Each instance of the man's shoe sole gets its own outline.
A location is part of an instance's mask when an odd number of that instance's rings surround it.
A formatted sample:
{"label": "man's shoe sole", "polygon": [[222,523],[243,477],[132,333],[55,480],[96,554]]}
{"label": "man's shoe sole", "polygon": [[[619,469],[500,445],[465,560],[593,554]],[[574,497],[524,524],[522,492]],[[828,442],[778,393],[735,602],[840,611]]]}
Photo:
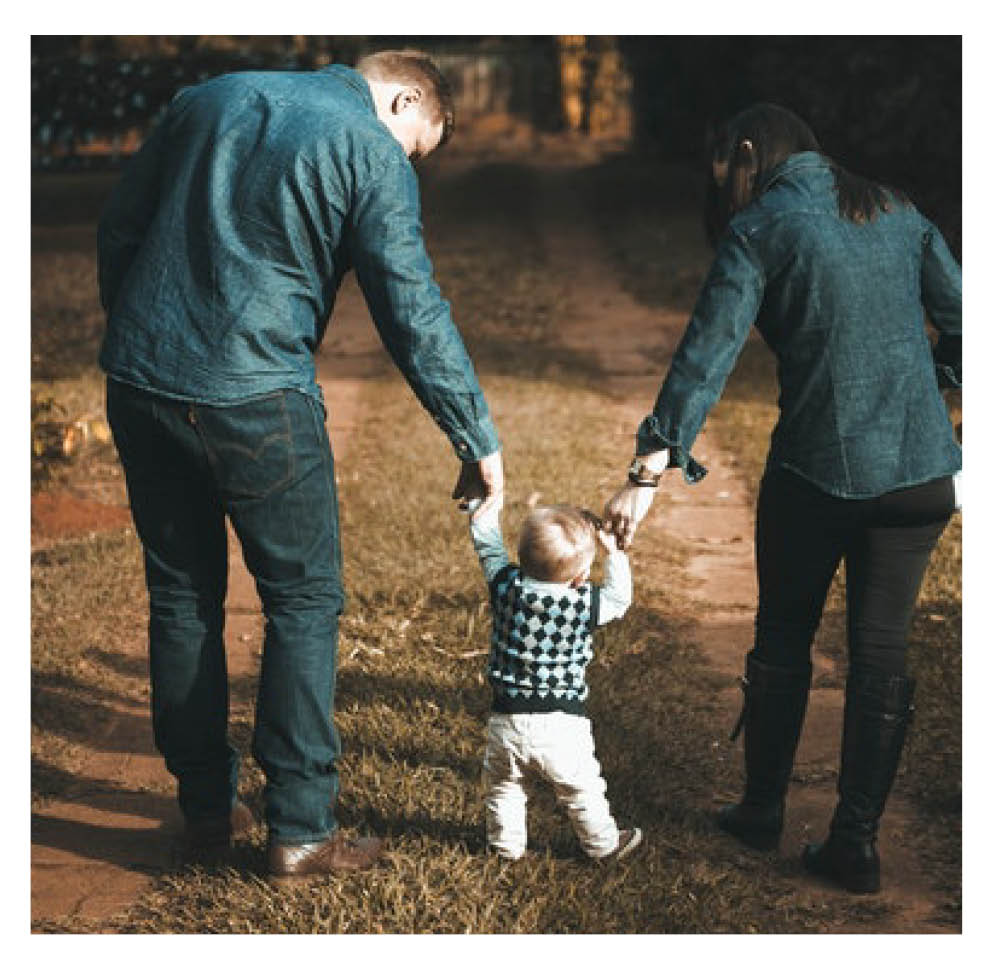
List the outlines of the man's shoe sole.
{"label": "man's shoe sole", "polygon": [[[385,847],[380,838],[343,839],[346,843],[344,848],[337,847],[339,836],[335,835],[323,842],[299,845],[295,851],[289,846],[270,845],[267,863],[268,870],[267,879],[271,885],[287,887],[370,870],[382,862]],[[353,850],[363,845],[365,850]]]}
{"label": "man's shoe sole", "polygon": [[289,888],[304,886],[324,880],[328,880],[340,876],[346,876],[369,872],[380,864],[380,858],[371,864],[363,867],[329,869],[324,871],[298,874],[279,874],[269,873],[266,877],[267,883],[273,887],[284,889]]}

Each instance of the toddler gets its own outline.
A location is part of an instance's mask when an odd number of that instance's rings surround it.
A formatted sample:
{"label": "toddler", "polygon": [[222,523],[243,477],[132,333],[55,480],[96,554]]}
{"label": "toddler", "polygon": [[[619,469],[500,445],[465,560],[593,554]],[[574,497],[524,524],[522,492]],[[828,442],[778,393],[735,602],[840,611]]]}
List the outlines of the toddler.
{"label": "toddler", "polygon": [[[571,506],[534,507],[523,523],[518,550],[520,565],[510,564],[501,538],[498,507],[470,521],[471,535],[491,594],[492,634],[488,673],[493,696],[483,768],[487,844],[503,858],[520,859],[526,848],[526,793],[522,782],[525,770],[548,779],[566,810],[585,853],[593,859],[623,858],[639,845],[643,835],[638,828],[619,830],[609,807],[584,703],[589,692],[584,673],[591,658],[594,628],[624,615],[633,597],[628,559],[593,514]],[[588,582],[598,540],[607,553],[602,587]]]}

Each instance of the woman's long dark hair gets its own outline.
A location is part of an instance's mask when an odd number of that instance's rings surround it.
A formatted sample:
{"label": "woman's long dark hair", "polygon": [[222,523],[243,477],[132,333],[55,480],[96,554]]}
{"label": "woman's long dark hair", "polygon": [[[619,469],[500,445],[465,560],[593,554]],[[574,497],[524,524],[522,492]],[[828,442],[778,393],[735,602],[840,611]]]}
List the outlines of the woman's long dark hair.
{"label": "woman's long dark hair", "polygon": [[[715,245],[730,219],[762,193],[765,175],[791,155],[808,151],[823,152],[811,128],[793,112],[774,104],[759,103],[739,113],[719,127],[709,138],[707,157],[710,170],[704,218],[707,235],[711,244]],[[870,221],[881,211],[889,211],[893,203],[909,204],[908,198],[902,193],[848,172],[828,157],[828,162],[834,177],[840,215],[858,224]],[[718,184],[712,172],[713,163],[726,166],[726,176],[722,184]]]}

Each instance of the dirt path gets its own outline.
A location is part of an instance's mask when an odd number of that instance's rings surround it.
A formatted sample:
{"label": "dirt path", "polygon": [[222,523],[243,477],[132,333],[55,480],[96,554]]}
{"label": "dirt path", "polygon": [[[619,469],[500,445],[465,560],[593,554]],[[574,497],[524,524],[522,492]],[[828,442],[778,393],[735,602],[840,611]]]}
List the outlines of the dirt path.
{"label": "dirt path", "polygon": [[[75,916],[99,920],[120,911],[174,863],[174,847],[180,823],[171,780],[153,747],[146,704],[120,703],[107,730],[78,764],[77,779],[71,790],[36,814],[32,826],[32,920]],[[647,309],[623,290],[600,243],[581,196],[560,169],[538,170],[540,209],[536,216],[551,263],[550,271],[570,280],[568,312],[557,313],[560,328],[553,338],[564,348],[598,353],[609,398],[603,401],[633,440],[634,429],[655,398],[662,369],[657,360],[671,354],[686,320],[683,315]],[[641,527],[632,554],[635,570],[652,568],[651,546],[674,534],[691,548],[690,574],[699,582],[692,596],[703,606],[693,636],[714,668],[737,676],[750,646],[756,589],[753,570],[752,509],[730,459],[704,430],[695,449],[711,473],[692,490],[677,481],[667,485],[670,502],[660,502]],[[384,373],[389,367],[353,282],[342,290],[330,335],[317,364],[329,407],[329,428],[337,457],[344,454],[360,425],[366,378]],[[841,691],[823,686],[814,688],[796,772],[806,783],[792,785],[783,854],[795,857],[802,842],[822,834],[833,806],[840,724]],[[886,868],[885,895],[892,913],[876,927],[878,932],[935,932],[948,930],[932,921],[942,900],[929,889],[923,869],[906,842],[913,814],[897,795],[886,816],[881,846]],[[232,542],[227,637],[229,668],[233,677],[254,677],[262,641],[262,623],[257,598],[236,543]],[[795,871],[796,898],[812,903],[827,892]],[[725,696],[728,731],[739,709],[739,691],[730,687]],[[144,663],[144,632],[135,631],[133,659]],[[740,761],[740,750],[725,743],[725,756]],[[108,516],[112,525],[114,513],[92,507],[85,514]],[[814,683],[829,671],[819,657]],[[618,483],[629,451],[618,454]],[[36,535],[43,538],[43,511],[40,507]],[[737,792],[719,792],[727,800]]]}
{"label": "dirt path", "polygon": [[[659,355],[670,357],[686,324],[686,316],[649,309],[633,299],[620,286],[582,200],[571,183],[557,172],[544,175],[539,196],[544,204],[540,220],[552,271],[570,277],[569,311],[558,315],[562,328],[556,336],[565,347],[586,351],[595,349],[608,392],[618,398],[617,415],[629,429],[631,445],[636,427],[654,403],[666,365],[658,366]],[[753,557],[753,509],[731,460],[704,428],[693,451],[710,472],[701,483],[689,487],[673,475],[666,486],[671,504],[657,502],[639,529],[631,553],[634,570],[651,567],[651,545],[673,535],[691,549],[690,575],[699,582],[690,595],[701,607],[692,635],[712,667],[737,677],[743,672],[745,653],[751,648],[757,590]],[[842,689],[817,683],[836,682],[833,661],[814,650],[814,685],[793,775],[805,782],[791,784],[787,807],[787,823],[780,850],[784,856],[798,857],[802,844],[823,839],[835,802],[843,697]],[[888,917],[874,926],[878,933],[950,932],[937,915],[944,899],[929,886],[923,864],[910,845],[913,807],[895,792],[887,808],[879,842],[883,863],[883,896],[892,906]],[[835,891],[802,876],[796,867],[795,893],[811,901]],[[727,734],[740,710],[741,691],[734,686],[726,691]],[[725,755],[742,763],[741,748],[724,740]],[[738,790],[715,795],[713,806],[734,799]],[[618,486],[624,473],[622,463],[617,469]]]}

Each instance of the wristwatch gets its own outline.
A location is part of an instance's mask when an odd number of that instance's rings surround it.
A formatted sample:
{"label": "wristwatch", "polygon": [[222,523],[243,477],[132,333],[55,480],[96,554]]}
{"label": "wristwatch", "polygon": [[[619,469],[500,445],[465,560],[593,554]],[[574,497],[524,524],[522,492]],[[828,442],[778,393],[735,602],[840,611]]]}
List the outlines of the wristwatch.
{"label": "wristwatch", "polygon": [[657,488],[663,471],[652,471],[642,457],[635,457],[628,468],[628,480],[633,484],[639,487],[644,487]]}

